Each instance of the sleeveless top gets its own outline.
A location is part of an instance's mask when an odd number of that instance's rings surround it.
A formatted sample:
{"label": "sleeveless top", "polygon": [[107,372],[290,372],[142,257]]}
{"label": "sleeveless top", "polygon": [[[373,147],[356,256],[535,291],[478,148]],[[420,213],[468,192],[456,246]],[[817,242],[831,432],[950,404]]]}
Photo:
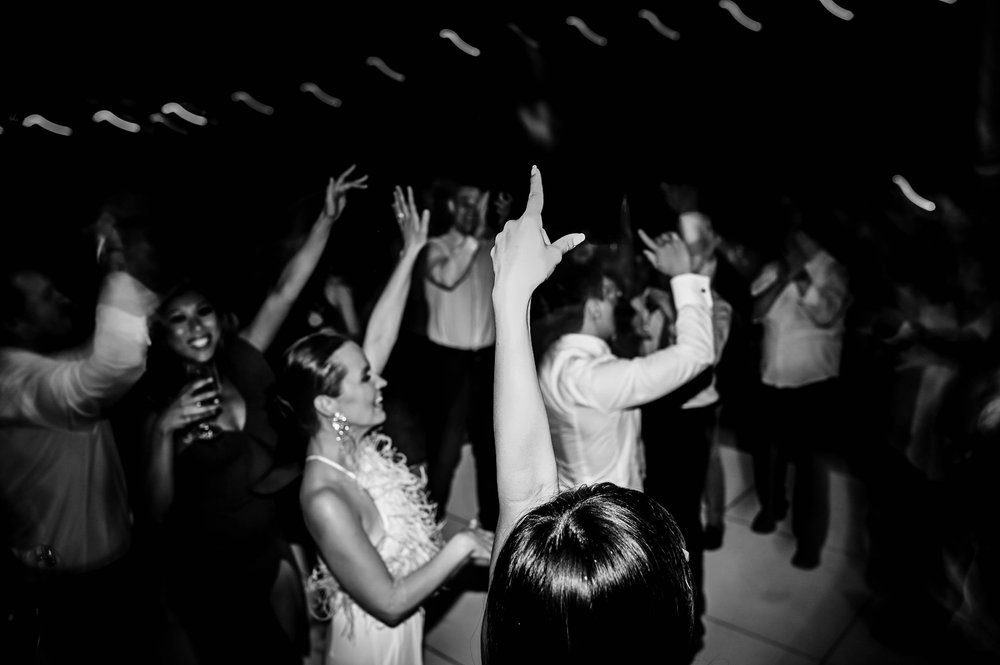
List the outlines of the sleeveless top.
{"label": "sleeveless top", "polygon": [[[389,438],[383,434],[372,434],[360,440],[356,454],[357,472],[351,472],[335,462],[319,455],[310,455],[305,460],[319,462],[338,469],[353,479],[372,499],[379,513],[385,534],[375,547],[393,578],[398,579],[406,576],[430,560],[441,547],[440,525],[435,522],[435,505],[428,501],[425,490],[426,474],[414,475],[406,464],[405,458],[394,449]],[[349,638],[353,636],[355,622],[360,620],[380,628],[387,627],[359,607],[342,588],[321,559],[312,571],[307,583],[310,611],[316,619],[325,621],[341,614],[343,628]]]}

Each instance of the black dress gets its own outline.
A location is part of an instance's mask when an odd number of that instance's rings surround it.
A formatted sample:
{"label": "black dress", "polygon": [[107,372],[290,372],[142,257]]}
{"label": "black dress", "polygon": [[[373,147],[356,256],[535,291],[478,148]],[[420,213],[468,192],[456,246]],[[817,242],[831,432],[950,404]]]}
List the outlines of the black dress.
{"label": "black dress", "polygon": [[215,358],[220,372],[236,387],[246,403],[246,419],[242,431],[226,431],[210,441],[198,441],[184,449],[174,460],[174,498],[165,523],[164,553],[167,599],[190,638],[201,665],[213,663],[301,663],[302,655],[277,622],[269,597],[282,559],[295,562],[283,532],[276,496],[255,491],[255,485],[272,467],[277,436],[269,421],[268,399],[275,377],[261,352],[239,337],[228,339]]}

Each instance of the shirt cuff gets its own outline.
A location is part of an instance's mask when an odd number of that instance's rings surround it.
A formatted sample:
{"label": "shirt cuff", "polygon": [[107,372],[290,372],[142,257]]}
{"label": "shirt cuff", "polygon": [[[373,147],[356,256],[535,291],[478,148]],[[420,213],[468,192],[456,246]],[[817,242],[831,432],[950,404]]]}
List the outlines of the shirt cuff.
{"label": "shirt cuff", "polygon": [[685,306],[689,305],[702,306],[710,308],[712,304],[710,281],[708,277],[692,273],[686,273],[671,278],[670,282],[675,305],[678,311]]}

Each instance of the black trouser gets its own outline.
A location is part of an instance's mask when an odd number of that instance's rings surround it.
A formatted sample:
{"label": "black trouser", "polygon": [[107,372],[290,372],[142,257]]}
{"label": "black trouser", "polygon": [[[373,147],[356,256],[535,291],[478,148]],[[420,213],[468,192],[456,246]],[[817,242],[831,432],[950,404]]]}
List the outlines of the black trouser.
{"label": "black trouser", "polygon": [[88,572],[68,573],[29,570],[9,559],[5,560],[2,584],[4,625],[0,631],[0,662],[56,665],[87,662],[117,664],[156,662],[156,651],[153,639],[151,611],[155,606],[137,575],[131,558],[127,556],[111,564]]}
{"label": "black trouser", "polygon": [[835,448],[834,437],[849,414],[842,412],[838,380],[830,379],[796,388],[762,387],[762,404],[764,412],[761,417],[762,434],[753,450],[754,481],[761,510],[773,517],[786,505],[786,472],[790,463],[795,469],[792,502],[792,530],[800,550],[812,553],[819,553],[825,541],[829,525],[829,457]]}
{"label": "black trouser", "polygon": [[718,405],[681,410],[669,402],[657,401],[643,407],[643,435],[647,464],[644,491],[664,506],[676,521],[685,539],[695,591],[695,618],[705,613],[703,526],[701,516],[701,507],[710,453],[718,422]]}
{"label": "black trouser", "polygon": [[493,346],[478,350],[460,350],[429,343],[427,387],[430,396],[427,417],[428,496],[437,504],[439,520],[444,518],[456,469],[460,461],[462,445],[467,441],[471,442],[475,459],[477,498],[479,505],[479,520],[484,528],[495,530],[499,508],[497,493],[495,447],[493,428],[493,392],[494,350]]}

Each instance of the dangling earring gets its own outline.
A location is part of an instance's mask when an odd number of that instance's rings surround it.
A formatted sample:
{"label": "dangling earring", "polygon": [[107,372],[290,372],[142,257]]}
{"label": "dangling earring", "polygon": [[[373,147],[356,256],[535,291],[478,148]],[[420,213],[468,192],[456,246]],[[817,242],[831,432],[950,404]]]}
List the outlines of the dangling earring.
{"label": "dangling earring", "polygon": [[343,441],[344,438],[349,435],[350,425],[348,424],[346,416],[339,412],[336,412],[331,420],[331,425],[337,435],[337,439],[338,443]]}

